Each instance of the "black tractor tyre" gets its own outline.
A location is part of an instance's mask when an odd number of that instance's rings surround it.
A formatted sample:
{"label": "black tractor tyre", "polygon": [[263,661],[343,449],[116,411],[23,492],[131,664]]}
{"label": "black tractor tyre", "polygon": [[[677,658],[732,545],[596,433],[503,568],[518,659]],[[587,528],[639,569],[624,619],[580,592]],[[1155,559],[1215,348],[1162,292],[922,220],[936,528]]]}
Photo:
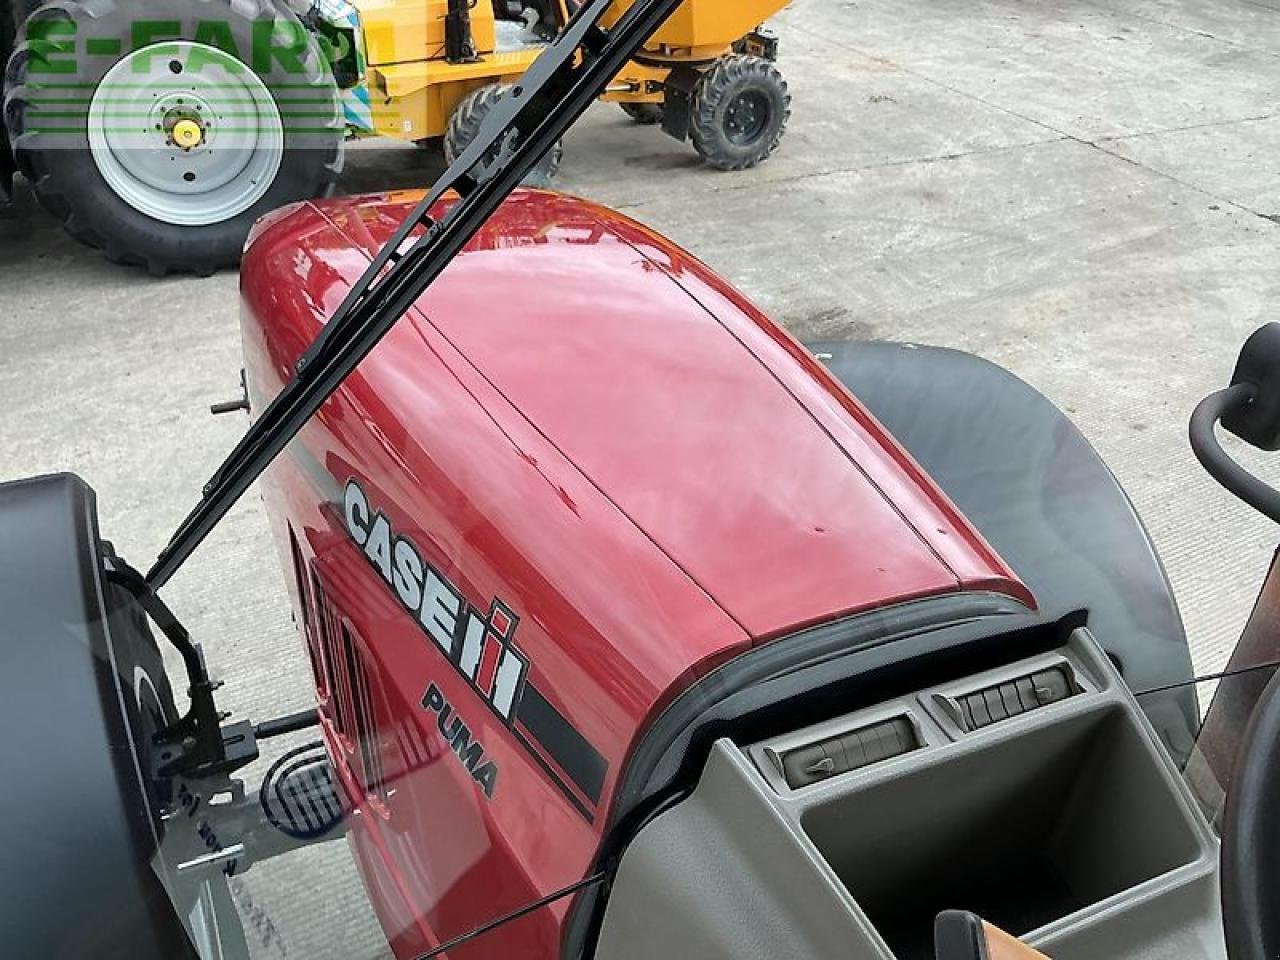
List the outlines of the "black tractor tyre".
{"label": "black tractor tyre", "polygon": [[660,124],[664,116],[664,108],[661,103],[645,102],[624,102],[619,104],[623,112],[638,124],[647,126]]}
{"label": "black tractor tyre", "polygon": [[0,218],[7,218],[13,213],[13,181],[16,171],[6,132],[2,124],[0,124]]}
{"label": "black tractor tyre", "polygon": [[6,0],[0,0],[0,55],[6,59],[11,52],[18,29],[25,18],[24,9],[25,0],[7,0],[8,7],[3,6]]}
{"label": "black tractor tyre", "polygon": [[[0,111],[0,216],[5,216],[9,210],[12,197],[13,179],[16,169],[2,113]],[[0,64],[7,63],[13,47],[16,29],[7,9],[0,8]],[[0,98],[3,94],[4,76],[0,70]]]}
{"label": "black tractor tyre", "polygon": [[15,35],[27,18],[39,8],[43,0],[6,0],[8,17],[4,18],[12,25]]}
{"label": "black tractor tyre", "polygon": [[[71,236],[104,252],[111,261],[145,266],[154,276],[173,271],[209,275],[217,269],[236,266],[252,223],[269,211],[296,201],[330,194],[342,168],[344,127],[332,73],[320,46],[291,11],[272,0],[54,0],[42,5],[25,23],[6,68],[3,121],[9,132],[18,168],[31,183],[42,206],[63,224]],[[238,120],[271,147],[240,148],[252,167],[270,149],[271,162],[243,173],[248,167],[215,166],[216,135],[225,127],[231,139],[220,141],[225,146],[247,129],[235,127],[242,103],[232,99],[209,106],[200,121],[208,122],[194,151],[182,151],[163,126],[147,115],[136,132],[131,123],[146,109],[129,103],[94,129],[127,124],[129,136],[145,136],[146,146],[120,151],[90,146],[90,111],[108,73],[132,56],[160,64],[154,72],[163,75],[165,66],[174,74],[166,99],[179,97],[189,83],[203,94],[220,83],[200,84],[200,69],[209,69],[205,52],[226,52],[268,94],[278,125],[275,139],[255,120]],[[214,187],[190,200],[192,193],[175,184],[152,193],[144,182],[135,196],[158,196],[161,209],[128,198],[105,178],[101,163],[166,155],[176,172],[200,162],[216,186],[228,170],[247,182],[242,200],[210,201],[207,210],[198,209],[206,196],[217,198]],[[157,24],[157,35],[132,46],[136,24]],[[168,58],[165,44],[183,43],[189,59]],[[264,51],[261,32],[271,23],[269,46],[284,49],[279,55]],[[197,174],[190,169],[179,176],[195,183]],[[74,49],[61,39],[74,31]],[[115,46],[117,55],[96,53]],[[164,206],[173,197],[176,213]]]}
{"label": "black tractor tyre", "polygon": [[[509,84],[492,83],[477,89],[466,95],[459,103],[450,119],[443,140],[443,151],[446,162],[452,164],[465,150],[477,136],[485,116],[506,94],[510,88]],[[534,187],[547,187],[559,169],[563,153],[562,142],[558,142],[531,168],[522,181],[524,185]]]}
{"label": "black tractor tyre", "polygon": [[722,170],[741,170],[755,166],[770,156],[779,144],[790,115],[790,96],[786,82],[774,64],[760,57],[736,54],[720,58],[702,74],[695,87],[691,104],[690,135],[694,148],[707,163]]}

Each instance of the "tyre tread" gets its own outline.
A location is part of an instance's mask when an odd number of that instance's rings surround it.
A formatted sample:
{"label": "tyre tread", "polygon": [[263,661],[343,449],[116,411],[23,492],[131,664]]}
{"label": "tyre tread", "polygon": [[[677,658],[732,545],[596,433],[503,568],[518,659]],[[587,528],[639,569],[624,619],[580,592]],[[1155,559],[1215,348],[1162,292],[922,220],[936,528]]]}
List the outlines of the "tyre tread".
{"label": "tyre tread", "polygon": [[[474,90],[464,97],[455,110],[447,126],[443,139],[443,151],[446,162],[452,164],[465,150],[478,134],[485,115],[498,103],[510,88],[510,84],[492,83]],[[558,141],[551,149],[526,176],[525,184],[535,186],[544,186],[550,182],[559,168],[563,154],[562,142]]]}
{"label": "tyre tread", "polygon": [[[732,54],[721,58],[702,74],[695,85],[690,122],[690,138],[696,151],[709,164],[722,170],[737,171],[756,166],[771,155],[780,143],[790,117],[791,96],[785,80],[773,62],[760,57],[744,54]],[[725,137],[721,124],[722,109],[726,99],[745,84],[761,85],[775,93],[781,105],[780,120],[765,142],[749,153],[735,150]]]}

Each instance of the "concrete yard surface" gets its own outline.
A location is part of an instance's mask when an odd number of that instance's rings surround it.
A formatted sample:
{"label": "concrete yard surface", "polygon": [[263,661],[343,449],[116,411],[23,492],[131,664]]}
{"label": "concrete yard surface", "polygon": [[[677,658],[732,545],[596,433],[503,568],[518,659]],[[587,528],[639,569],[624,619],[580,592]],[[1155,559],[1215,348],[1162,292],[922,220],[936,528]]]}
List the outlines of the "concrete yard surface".
{"label": "concrete yard surface", "polygon": [[[705,168],[688,146],[632,123],[614,105],[596,104],[567,138],[558,188],[613,205],[689,248],[800,337],[901,339],[969,350],[1012,369],[1068,412],[1127,488],[1165,560],[1201,672],[1221,668],[1246,616],[1277,541],[1275,528],[1215,486],[1195,463],[1186,440],[1186,421],[1198,398],[1227,383],[1240,343],[1261,322],[1280,319],[1280,0],[796,0],[774,23],[793,100],[792,123],[777,155],[756,170],[725,174]],[[97,488],[103,531],[136,565],[145,567],[199,496],[200,487],[245,428],[243,416],[210,417],[207,405],[238,394],[237,276],[155,278],[113,265],[67,238],[20,184],[17,207],[0,217],[0,479],[71,469]],[[165,591],[170,603],[203,645],[228,709],[259,719],[310,705],[309,678],[260,500],[249,495]],[[377,957],[386,951],[341,843],[251,870],[235,886],[260,957]],[[350,150],[342,188],[354,191],[426,186],[442,166],[426,151],[366,142]],[[1280,461],[1230,445],[1261,476],[1280,483]]]}

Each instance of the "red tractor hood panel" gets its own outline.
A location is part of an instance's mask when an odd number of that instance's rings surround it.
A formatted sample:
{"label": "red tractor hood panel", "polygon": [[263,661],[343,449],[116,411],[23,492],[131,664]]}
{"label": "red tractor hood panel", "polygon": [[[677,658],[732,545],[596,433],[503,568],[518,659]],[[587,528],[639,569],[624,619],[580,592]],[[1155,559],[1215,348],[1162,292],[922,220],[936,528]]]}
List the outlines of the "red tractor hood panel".
{"label": "red tractor hood panel", "polygon": [[[483,377],[748,634],[759,640],[856,611],[960,589],[999,590],[1032,604],[1029,594],[981,537],[872,417],[793,340],[700,263],[653,232],[597,204],[546,193],[521,191],[509,201],[421,299],[407,322],[447,338]],[[371,257],[389,237],[417,195],[324,201],[314,205],[351,244]],[[354,282],[367,258],[352,256],[326,265]]]}

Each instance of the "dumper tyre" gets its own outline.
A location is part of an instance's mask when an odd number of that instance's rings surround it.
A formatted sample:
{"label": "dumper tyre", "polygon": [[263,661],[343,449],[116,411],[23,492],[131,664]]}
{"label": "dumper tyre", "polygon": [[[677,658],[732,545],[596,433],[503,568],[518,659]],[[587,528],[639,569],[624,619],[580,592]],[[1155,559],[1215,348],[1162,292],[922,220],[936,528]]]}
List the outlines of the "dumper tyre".
{"label": "dumper tyre", "polygon": [[720,58],[702,74],[695,86],[691,104],[690,135],[695,151],[711,166],[724,170],[741,170],[756,166],[772,154],[781,140],[790,115],[790,96],[786,82],[774,64],[761,57],[735,54]]}
{"label": "dumper tyre", "polygon": [[[510,84],[492,83],[479,88],[466,95],[459,103],[451,117],[443,139],[443,151],[446,162],[452,164],[474,140],[479,133],[484,118],[511,88]],[[524,185],[534,187],[547,187],[559,169],[563,153],[562,143],[558,140],[551,149],[531,168],[522,181]]]}
{"label": "dumper tyre", "polygon": [[664,116],[664,108],[661,103],[643,102],[621,102],[619,105],[624,113],[638,124],[648,126],[660,124]]}
{"label": "dumper tyre", "polygon": [[104,252],[113,261],[143,266],[156,276],[178,271],[205,275],[237,264],[251,225],[265,213],[289,203],[330,193],[342,167],[344,127],[329,63],[315,38],[288,9],[270,0],[55,0],[44,4],[25,22],[6,70],[4,116],[20,171],[31,181],[40,203],[77,239]]}

